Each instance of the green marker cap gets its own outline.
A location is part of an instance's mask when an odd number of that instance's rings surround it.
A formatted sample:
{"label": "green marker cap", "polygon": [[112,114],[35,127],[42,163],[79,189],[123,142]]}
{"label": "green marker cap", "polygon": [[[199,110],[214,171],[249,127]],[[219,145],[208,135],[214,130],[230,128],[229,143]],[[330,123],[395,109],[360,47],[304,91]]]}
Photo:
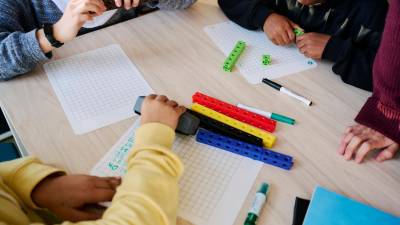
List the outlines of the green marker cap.
{"label": "green marker cap", "polygon": [[257,191],[260,193],[262,193],[266,195],[267,191],[268,191],[269,185],[266,183],[262,183],[262,184],[259,190]]}
{"label": "green marker cap", "polygon": [[255,225],[258,218],[258,216],[257,215],[252,213],[248,213],[248,215],[244,223],[244,225]]}

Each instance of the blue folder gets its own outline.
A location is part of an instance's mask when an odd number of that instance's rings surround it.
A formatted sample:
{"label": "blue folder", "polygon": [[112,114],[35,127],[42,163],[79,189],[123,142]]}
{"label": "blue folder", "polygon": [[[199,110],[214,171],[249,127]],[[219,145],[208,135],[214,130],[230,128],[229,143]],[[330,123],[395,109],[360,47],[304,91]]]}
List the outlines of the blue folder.
{"label": "blue folder", "polygon": [[375,208],[338,194],[318,186],[314,192],[314,193],[305,217],[303,225],[400,225],[400,218]]}

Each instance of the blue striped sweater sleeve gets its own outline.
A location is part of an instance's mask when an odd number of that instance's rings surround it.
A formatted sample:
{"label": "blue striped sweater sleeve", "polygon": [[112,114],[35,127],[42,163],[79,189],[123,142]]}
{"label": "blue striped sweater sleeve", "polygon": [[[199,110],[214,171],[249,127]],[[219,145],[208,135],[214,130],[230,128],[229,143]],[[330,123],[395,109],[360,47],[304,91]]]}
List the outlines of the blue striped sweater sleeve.
{"label": "blue striped sweater sleeve", "polygon": [[[36,29],[31,25],[35,19],[32,6],[25,1],[14,1],[0,0],[0,52],[1,56],[0,61],[0,80],[8,80],[20,74],[22,74],[32,70],[39,62],[47,59],[46,55],[43,52],[40,47],[36,37]],[[31,15],[28,14],[32,11]]]}

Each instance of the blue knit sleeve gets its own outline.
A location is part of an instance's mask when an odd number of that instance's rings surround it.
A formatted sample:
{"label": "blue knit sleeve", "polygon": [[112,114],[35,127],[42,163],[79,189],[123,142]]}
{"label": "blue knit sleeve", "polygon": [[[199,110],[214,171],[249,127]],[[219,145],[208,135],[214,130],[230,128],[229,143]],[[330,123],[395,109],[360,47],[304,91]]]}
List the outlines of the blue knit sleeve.
{"label": "blue knit sleeve", "polygon": [[[14,7],[15,5],[6,3],[2,0],[0,6],[0,55],[1,53],[0,62],[0,80],[8,80],[18,75],[26,73],[34,69],[39,62],[48,59],[41,49],[36,38],[36,29],[25,24],[28,20],[30,23],[35,20],[34,15],[26,15],[26,9],[21,9]],[[31,30],[25,31],[29,26]]]}

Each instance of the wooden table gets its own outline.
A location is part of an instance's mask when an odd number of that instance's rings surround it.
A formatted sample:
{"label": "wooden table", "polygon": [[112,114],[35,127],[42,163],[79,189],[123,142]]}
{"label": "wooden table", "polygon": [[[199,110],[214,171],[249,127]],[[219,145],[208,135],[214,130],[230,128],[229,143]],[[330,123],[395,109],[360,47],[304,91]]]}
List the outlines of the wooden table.
{"label": "wooden table", "polygon": [[[178,12],[157,12],[80,37],[54,52],[54,59],[63,58],[115,43],[119,44],[137,66],[153,89],[189,106],[193,92],[200,91],[230,102],[239,102],[293,117],[299,122],[294,126],[279,124],[276,134],[279,140],[273,149],[293,156],[295,160],[294,168],[289,172],[270,166],[264,166],[235,223],[242,224],[255,191],[261,182],[266,181],[271,184],[271,188],[268,203],[263,211],[259,224],[282,225],[291,225],[295,196],[310,198],[315,185],[320,185],[394,214],[400,217],[400,163],[398,159],[378,164],[368,157],[367,162],[360,165],[353,162],[348,162],[336,153],[342,133],[347,125],[351,125],[358,111],[370,94],[345,84],[331,72],[331,64],[320,62],[318,68],[280,79],[279,82],[311,98],[316,105],[308,107],[264,85],[251,85],[237,72],[228,75],[222,71],[221,64],[225,57],[202,30],[204,26],[227,20],[213,0],[206,3],[200,2],[186,11]],[[0,100],[9,120],[21,143],[30,154],[38,156],[46,163],[61,167],[72,173],[87,173],[129,127],[135,118],[123,121],[82,136],[77,136],[73,132],[41,66],[31,73],[5,83],[0,83]]]}

